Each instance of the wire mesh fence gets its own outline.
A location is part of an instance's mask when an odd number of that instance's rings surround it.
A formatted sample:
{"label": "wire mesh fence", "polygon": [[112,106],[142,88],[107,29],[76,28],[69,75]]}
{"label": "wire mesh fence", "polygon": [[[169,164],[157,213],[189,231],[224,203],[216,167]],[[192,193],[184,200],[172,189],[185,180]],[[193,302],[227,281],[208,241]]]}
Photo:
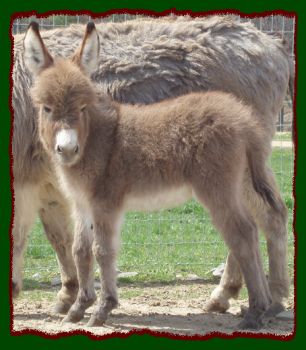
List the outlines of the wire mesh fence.
{"label": "wire mesh fence", "polygon": [[78,15],[74,16],[64,15],[53,15],[46,18],[42,18],[38,19],[34,16],[23,18],[16,19],[13,24],[13,29],[12,27],[13,34],[19,34],[25,32],[28,25],[32,20],[38,21],[40,25],[41,29],[45,29],[45,30],[57,28],[66,27],[70,25],[75,23],[80,24],[85,24],[89,21],[94,21],[95,23],[112,22],[121,22],[135,19],[143,17],[142,15],[117,14],[112,15],[93,20],[90,15]]}
{"label": "wire mesh fence", "polygon": [[[272,15],[270,16],[262,17],[250,19],[236,16],[241,22],[252,21],[256,26],[260,30],[267,33],[276,33],[286,41],[288,46],[290,49],[292,56],[294,56],[294,39],[295,17],[292,18],[279,15]],[[73,23],[84,24],[93,19],[87,15],[78,15],[74,16],[64,15],[53,15],[49,17],[38,19],[32,15],[32,17],[16,19],[13,24],[12,30],[13,34],[19,34],[25,32],[26,29],[31,20],[36,20],[40,23],[40,27],[45,30],[57,28],[66,27]],[[276,126],[278,131],[287,131],[291,130],[292,110],[292,103],[288,95],[279,116],[279,118]],[[97,23],[110,22],[121,22],[135,19],[144,18],[145,16],[141,15],[119,14],[114,14],[109,16],[98,18],[93,21]]]}
{"label": "wire mesh fence", "polygon": [[[190,202],[185,205],[173,210],[166,210],[151,214],[133,213],[128,213],[123,229],[122,238],[123,244],[119,260],[119,270],[136,271],[143,274],[148,278],[154,274],[160,279],[167,278],[183,273],[195,273],[203,276],[224,261],[227,250],[221,238],[213,228],[208,216],[199,205],[194,202]],[[274,149],[271,161],[271,165],[276,175],[283,196],[289,209],[290,214],[288,227],[289,233],[289,261],[291,274],[293,271],[293,256],[294,252],[292,231],[293,207],[292,185],[294,153],[291,146],[292,102],[288,96],[280,114],[276,127],[278,132],[274,143],[278,146]],[[26,277],[47,279],[52,277],[58,273],[55,255],[43,234],[41,225],[38,221],[30,237],[25,263]],[[276,33],[286,41],[294,57],[294,37],[295,19],[279,15],[273,15],[254,19],[240,18],[243,22],[251,20],[262,32]],[[50,29],[68,26],[73,23],[87,23],[92,17],[85,15],[70,16],[66,15],[54,15],[47,18],[37,19],[42,29]],[[140,15],[115,14],[110,16],[93,19],[96,23],[112,21],[119,22],[144,17]],[[19,34],[25,31],[30,21],[37,18],[31,17],[15,19],[12,29],[13,34]],[[260,241],[266,267],[267,263],[265,244],[264,240]]]}

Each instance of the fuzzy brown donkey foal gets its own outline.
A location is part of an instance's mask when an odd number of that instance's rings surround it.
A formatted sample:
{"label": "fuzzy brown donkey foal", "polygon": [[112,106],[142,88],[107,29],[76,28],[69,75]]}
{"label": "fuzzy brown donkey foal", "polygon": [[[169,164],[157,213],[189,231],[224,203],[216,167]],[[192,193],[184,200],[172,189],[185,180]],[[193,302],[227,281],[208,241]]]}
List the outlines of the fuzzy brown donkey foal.
{"label": "fuzzy brown donkey foal", "polygon": [[[98,68],[91,77],[102,91],[109,93],[117,102],[147,104],[192,92],[219,90],[231,93],[259,112],[254,114],[264,129],[266,142],[270,142],[275,130],[276,117],[281,107],[288,85],[293,82],[294,66],[280,39],[260,32],[250,23],[243,23],[229,16],[204,17],[191,20],[184,16],[179,16],[175,19],[139,19],[118,23],[101,23],[96,27],[101,41]],[[14,113],[12,148],[13,153],[14,193],[13,252],[12,281],[14,297],[18,295],[22,285],[22,270],[26,239],[37,214],[39,214],[46,234],[57,255],[61,273],[62,287],[58,294],[55,310],[66,314],[77,296],[78,287],[77,274],[72,254],[73,237],[70,233],[71,223],[68,204],[60,190],[53,165],[39,141],[37,112],[30,96],[31,74],[25,66],[22,35],[14,35],[14,53],[12,101]],[[267,241],[269,261],[269,284],[273,301],[279,309],[283,300],[288,294],[288,284],[286,251],[287,245],[287,215],[285,205],[280,213],[271,210],[254,191],[248,171],[246,171],[245,186],[245,198],[258,227],[264,232]],[[229,256],[220,284],[213,292],[206,304],[206,310],[225,312],[230,306],[229,299],[238,297],[243,280],[239,266],[234,256]],[[42,31],[41,36],[54,56],[70,57],[82,40],[85,25]],[[271,181],[276,182],[271,172]]]}
{"label": "fuzzy brown donkey foal", "polygon": [[86,75],[94,70],[98,55],[99,40],[93,24],[89,24],[81,47],[71,60],[53,59],[42,42],[37,25],[31,24],[25,38],[25,61],[35,78],[32,95],[39,112],[39,132],[42,143],[55,164],[57,173],[64,192],[71,202],[75,224],[75,236],[73,251],[78,273],[79,293],[65,320],[75,322],[83,318],[86,308],[93,304],[96,298],[93,286],[93,251],[100,268],[102,285],[101,298],[89,321],[89,326],[104,324],[110,311],[117,306],[116,275],[115,264],[120,240],[119,236],[120,226],[124,213],[129,210],[152,210],[173,206],[194,197],[209,210],[215,225],[221,232],[233,256],[240,265],[249,293],[249,309],[239,328],[258,328],[261,324],[263,315],[271,305],[271,296],[263,269],[259,251],[257,228],[244,200],[243,184],[247,167],[251,173],[252,187],[275,213],[282,209],[266,168],[265,163],[269,150],[262,131],[251,109],[229,94],[219,92],[195,93],[147,106],[134,106],[115,103],[106,95],[97,93],[94,86]]}

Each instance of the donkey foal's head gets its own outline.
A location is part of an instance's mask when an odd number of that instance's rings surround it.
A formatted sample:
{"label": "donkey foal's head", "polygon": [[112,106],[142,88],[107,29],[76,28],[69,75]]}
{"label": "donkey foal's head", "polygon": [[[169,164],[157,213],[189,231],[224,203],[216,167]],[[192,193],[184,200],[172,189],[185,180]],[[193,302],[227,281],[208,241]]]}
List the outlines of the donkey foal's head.
{"label": "donkey foal's head", "polygon": [[34,78],[34,85],[32,89],[32,98],[39,112],[39,129],[40,137],[46,150],[61,164],[69,166],[76,164],[81,157],[85,148],[89,124],[89,116],[88,111],[90,104],[96,100],[96,94],[89,78],[90,74],[96,69],[98,63],[99,47],[99,40],[97,32],[93,23],[88,23],[83,41],[77,52],[69,59],[53,58],[46,48],[40,35],[37,23],[31,22],[24,38],[24,57],[25,63]]}

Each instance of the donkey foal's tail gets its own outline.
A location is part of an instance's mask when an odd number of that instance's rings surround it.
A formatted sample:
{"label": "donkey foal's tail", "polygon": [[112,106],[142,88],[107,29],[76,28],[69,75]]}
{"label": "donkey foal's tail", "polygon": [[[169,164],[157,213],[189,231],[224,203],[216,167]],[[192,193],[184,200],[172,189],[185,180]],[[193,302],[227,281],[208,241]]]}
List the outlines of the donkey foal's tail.
{"label": "donkey foal's tail", "polygon": [[262,198],[266,202],[276,211],[281,211],[281,207],[274,188],[269,179],[268,171],[266,167],[267,152],[265,148],[264,142],[262,142],[262,138],[257,135],[254,132],[252,136],[249,140],[254,141],[249,143],[247,150],[247,157],[252,180],[253,186],[255,190]]}

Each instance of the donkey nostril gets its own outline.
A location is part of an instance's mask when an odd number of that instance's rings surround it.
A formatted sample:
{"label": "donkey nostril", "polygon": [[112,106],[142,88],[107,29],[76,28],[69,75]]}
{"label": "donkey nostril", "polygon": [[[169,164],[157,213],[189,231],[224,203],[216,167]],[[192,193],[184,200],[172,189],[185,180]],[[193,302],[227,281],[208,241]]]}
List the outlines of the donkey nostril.
{"label": "donkey nostril", "polygon": [[79,149],[79,146],[77,145],[74,150],[74,153],[78,153]]}
{"label": "donkey nostril", "polygon": [[57,151],[58,153],[62,153],[63,151],[62,147],[58,145],[57,147]]}

